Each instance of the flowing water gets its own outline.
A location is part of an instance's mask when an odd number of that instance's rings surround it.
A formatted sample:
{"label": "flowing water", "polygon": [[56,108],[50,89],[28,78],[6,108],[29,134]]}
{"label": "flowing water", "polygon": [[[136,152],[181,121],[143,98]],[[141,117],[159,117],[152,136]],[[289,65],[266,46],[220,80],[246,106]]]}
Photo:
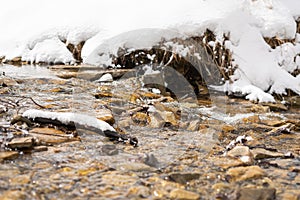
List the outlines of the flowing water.
{"label": "flowing water", "polygon": [[[108,121],[120,132],[136,137],[139,141],[138,148],[128,144],[114,142],[92,130],[78,127],[76,140],[62,142],[55,137],[48,139],[46,144],[34,144],[34,147],[22,149],[11,149],[19,154],[12,158],[3,156],[0,168],[0,199],[175,199],[243,199],[243,192],[248,188],[254,189],[249,196],[258,194],[271,195],[274,188],[276,197],[280,199],[291,197],[299,198],[300,173],[300,139],[299,134],[300,120],[299,109],[293,106],[287,110],[281,105],[264,105],[252,103],[241,99],[230,98],[222,94],[211,91],[211,101],[204,99],[183,98],[178,100],[155,93],[150,88],[143,88],[139,78],[132,76],[121,75],[112,82],[98,82],[95,73],[100,75],[106,72],[93,69],[80,70],[76,67],[70,69],[47,66],[24,66],[20,67],[5,65],[0,67],[2,85],[0,89],[0,111],[1,115],[0,124],[1,153],[7,153],[6,143],[17,137],[23,137],[31,128],[24,127],[24,124],[9,125],[14,116],[32,108],[51,111],[83,113]],[[230,153],[230,148],[226,149],[229,143],[242,135],[250,136],[253,140],[237,142],[235,145],[249,148],[248,152]],[[246,156],[250,160],[246,162],[242,159]],[[52,126],[42,127],[54,130]],[[264,149],[264,153],[256,153]],[[49,135],[58,135],[54,132]]]}

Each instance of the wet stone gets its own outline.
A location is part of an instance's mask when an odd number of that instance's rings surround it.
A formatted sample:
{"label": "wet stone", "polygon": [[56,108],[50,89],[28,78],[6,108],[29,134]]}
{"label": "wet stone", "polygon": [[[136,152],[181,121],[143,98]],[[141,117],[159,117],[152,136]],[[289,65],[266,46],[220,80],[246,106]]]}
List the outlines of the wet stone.
{"label": "wet stone", "polygon": [[28,184],[31,180],[31,176],[29,174],[25,174],[23,175],[19,175],[15,177],[13,177],[13,178],[9,180],[11,186],[12,185],[23,185]]}
{"label": "wet stone", "polygon": [[257,188],[259,189],[253,188],[244,188],[239,190],[237,196],[239,197],[236,199],[241,200],[275,200],[276,198],[276,189],[274,188]]}
{"label": "wet stone", "polygon": [[266,175],[265,171],[258,166],[249,166],[245,167],[238,167],[229,169],[226,174],[230,176],[233,180],[237,181],[241,181],[253,179],[258,179],[263,177]]}
{"label": "wet stone", "polygon": [[196,193],[189,191],[181,189],[175,189],[170,192],[170,197],[171,199],[186,200],[198,200],[200,197],[200,195]]}
{"label": "wet stone", "polygon": [[17,157],[18,157],[19,153],[15,151],[2,151],[4,152],[0,152],[0,161],[9,159],[13,159]]}
{"label": "wet stone", "polygon": [[227,152],[227,156],[234,158],[238,158],[243,162],[247,164],[252,164],[253,162],[253,156],[248,146],[235,146],[234,148]]}
{"label": "wet stone", "polygon": [[197,131],[199,129],[200,121],[199,120],[195,120],[191,122],[190,122],[187,128],[188,131]]}
{"label": "wet stone", "polygon": [[7,144],[8,147],[12,149],[18,149],[27,148],[31,148],[33,146],[34,142],[34,141],[33,137],[25,137],[21,138],[15,138]]}
{"label": "wet stone", "polygon": [[16,190],[8,190],[10,191],[6,191],[2,194],[0,194],[0,199],[5,200],[25,200],[26,198],[26,193],[22,191]]}
{"label": "wet stone", "polygon": [[287,111],[288,109],[289,108],[284,105],[280,103],[264,103],[261,105],[266,106],[268,106],[270,109],[270,111]]}
{"label": "wet stone", "polygon": [[256,149],[252,149],[251,151],[255,160],[269,158],[277,158],[284,157],[284,154],[282,153],[270,151],[262,148],[254,148]]}
{"label": "wet stone", "polygon": [[199,173],[173,173],[168,176],[169,180],[182,184],[186,184],[188,182],[192,180],[199,179],[199,177],[202,175]]}
{"label": "wet stone", "polygon": [[116,166],[117,169],[121,171],[125,171],[127,172],[131,171],[132,172],[145,172],[154,171],[155,169],[143,163],[132,162],[129,162],[125,163],[121,163]]}

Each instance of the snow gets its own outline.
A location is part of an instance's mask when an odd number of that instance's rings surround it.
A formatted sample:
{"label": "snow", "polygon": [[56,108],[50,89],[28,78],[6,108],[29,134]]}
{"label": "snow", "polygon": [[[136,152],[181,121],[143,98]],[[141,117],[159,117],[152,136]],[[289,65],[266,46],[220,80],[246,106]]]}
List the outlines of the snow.
{"label": "snow", "polygon": [[34,119],[39,117],[41,118],[45,118],[53,120],[57,120],[64,124],[69,124],[70,122],[74,122],[76,126],[76,124],[84,126],[93,127],[100,130],[105,131],[107,130],[116,132],[115,131],[115,129],[107,123],[94,117],[87,115],[77,113],[67,112],[54,112],[38,110],[34,109],[32,109],[25,111],[22,115],[23,117],[30,118]]}
{"label": "snow", "polygon": [[98,82],[112,82],[113,80],[113,76],[111,74],[107,73],[107,74],[102,75],[99,80],[95,81]]}
{"label": "snow", "polygon": [[[142,3],[138,0],[125,1],[119,0],[88,0],[75,2],[70,0],[61,1],[57,0],[46,1],[34,0],[21,1],[15,0],[4,0],[1,5],[0,22],[2,26],[0,30],[0,56],[10,59],[21,56],[23,61],[36,62],[42,62],[71,64],[75,63],[73,56],[66,46],[71,43],[75,45],[85,41],[82,51],[83,63],[104,67],[112,65],[112,57],[121,54],[120,49],[124,50],[123,53],[128,53],[137,49],[148,49],[162,41],[166,41],[166,46],[170,46],[174,52],[184,56],[189,53],[189,49],[167,40],[176,37],[182,38],[201,35],[207,28],[213,31],[217,36],[217,40],[222,41],[223,34],[230,35],[230,41],[226,41],[226,47],[233,51],[233,57],[238,68],[232,77],[233,83],[226,82],[221,89],[228,92],[245,94],[249,100],[264,102],[273,102],[274,98],[271,93],[285,94],[286,89],[290,89],[300,95],[300,76],[294,77],[290,74],[295,70],[299,69],[300,61],[300,38],[296,31],[296,25],[295,21],[300,15],[300,0],[222,0],[191,0],[184,2],[179,0],[169,1],[150,0]],[[292,39],[296,37],[296,44],[287,43],[271,50],[262,37],[276,37],[280,39]],[[200,54],[193,54],[201,59]]]}

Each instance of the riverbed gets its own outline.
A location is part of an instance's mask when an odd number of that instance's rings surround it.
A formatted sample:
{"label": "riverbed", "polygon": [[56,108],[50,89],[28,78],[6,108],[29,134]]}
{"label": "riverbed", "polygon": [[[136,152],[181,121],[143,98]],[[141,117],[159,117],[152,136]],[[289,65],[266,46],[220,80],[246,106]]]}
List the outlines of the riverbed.
{"label": "riverbed", "polygon": [[[299,96],[286,98],[286,102],[260,104],[239,98],[229,97],[222,93],[210,90],[210,98],[196,98],[187,96],[177,99],[169,95],[162,95],[155,88],[144,88],[140,77],[133,70],[101,70],[87,66],[18,66],[4,65],[0,67],[0,96],[0,137],[1,141],[0,156],[0,199],[296,199],[300,199],[300,174],[300,119]],[[30,127],[23,123],[11,124],[12,119],[29,109],[38,109],[48,111],[83,113],[108,122],[120,133],[129,135],[138,139],[138,147],[120,142],[112,141],[94,131],[79,126],[75,131],[60,127],[45,125]],[[17,146],[11,149],[13,140],[28,137],[33,139],[31,146]],[[102,81],[98,79],[104,74],[112,74],[113,80]]]}

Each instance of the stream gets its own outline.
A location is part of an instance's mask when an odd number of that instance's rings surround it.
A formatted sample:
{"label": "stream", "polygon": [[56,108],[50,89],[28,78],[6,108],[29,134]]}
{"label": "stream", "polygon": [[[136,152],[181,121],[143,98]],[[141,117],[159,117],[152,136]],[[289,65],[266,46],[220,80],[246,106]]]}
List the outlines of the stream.
{"label": "stream", "polygon": [[[225,199],[300,199],[300,174],[300,121],[299,96],[287,98],[288,105],[267,103],[259,104],[239,98],[232,98],[218,92],[210,91],[210,98],[197,99],[188,96],[178,99],[158,93],[156,89],[143,87],[140,77],[130,70],[101,70],[87,66],[22,66],[0,65],[0,117],[0,199]],[[83,113],[108,122],[120,133],[136,137],[138,141],[138,146],[114,142],[92,130],[79,126],[75,131],[52,125],[29,127],[22,123],[11,124],[12,119],[29,109],[39,109],[49,111]],[[26,146],[24,141],[13,147],[14,138],[32,138],[31,146]],[[113,81],[99,81],[100,76],[108,73],[115,77]]]}

